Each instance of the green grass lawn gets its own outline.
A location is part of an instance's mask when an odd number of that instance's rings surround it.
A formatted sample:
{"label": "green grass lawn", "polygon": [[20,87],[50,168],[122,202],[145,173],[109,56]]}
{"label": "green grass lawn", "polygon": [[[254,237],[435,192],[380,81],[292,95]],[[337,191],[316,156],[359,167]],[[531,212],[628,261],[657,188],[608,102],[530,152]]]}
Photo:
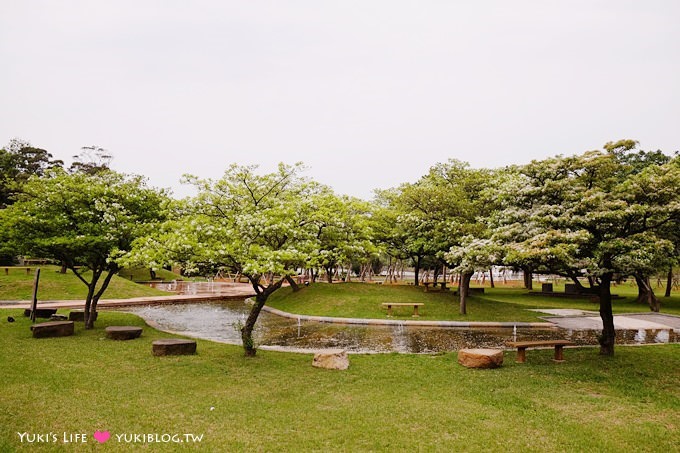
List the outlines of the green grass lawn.
{"label": "green grass lawn", "polygon": [[[328,284],[318,283],[305,287],[295,294],[290,288],[283,288],[272,295],[266,304],[279,309],[298,314],[343,317],[372,318],[386,318],[386,309],[380,305],[384,302],[421,302],[426,304],[420,310],[420,319],[427,320],[506,321],[540,321],[538,317],[546,315],[528,310],[535,308],[574,308],[595,311],[599,310],[599,305],[586,299],[572,298],[553,298],[529,295],[527,290],[515,288],[485,288],[485,295],[470,297],[466,316],[459,314],[458,298],[451,292],[424,292],[424,288],[404,285],[380,285],[365,283]],[[614,313],[649,312],[648,306],[635,303],[636,288],[619,286],[613,290],[626,298],[614,301]],[[670,298],[662,298],[662,312],[680,315],[680,296],[674,296]],[[412,307],[393,308],[394,318],[410,319],[413,312]]]}
{"label": "green grass lawn", "polygon": [[[87,294],[87,287],[70,271],[61,275],[59,266],[40,266],[41,270],[38,294],[38,300],[75,300],[80,299],[84,300]],[[34,281],[33,270],[30,276],[22,269],[11,269],[7,275],[0,270],[0,300],[30,300],[32,297]],[[131,281],[115,276],[102,298],[126,298],[159,295],[168,295],[168,293],[145,286],[136,284]],[[90,278],[86,273],[85,277]]]}
{"label": "green grass lawn", "polygon": [[[21,310],[0,310],[0,451],[132,451],[135,447],[153,451],[523,451],[676,451],[680,441],[680,345],[618,347],[613,358],[600,357],[595,348],[568,349],[565,363],[553,364],[552,351],[532,350],[527,364],[514,364],[514,352],[506,352],[504,367],[494,370],[470,370],[457,365],[455,353],[432,355],[352,355],[350,370],[339,372],[313,368],[311,355],[260,351],[255,359],[244,359],[241,347],[199,341],[197,356],[152,357],[151,341],[170,336],[145,326],[143,336],[135,341],[117,342],[103,338],[106,325],[145,325],[141,319],[129,314],[103,311],[95,330],[84,331],[81,324],[71,338],[33,339]],[[128,433],[185,434],[204,435],[201,444],[143,443],[134,445],[117,442],[116,436]],[[56,433],[57,443],[21,444],[18,433]],[[63,433],[87,433],[89,443],[78,446],[63,443]],[[99,446],[91,436],[96,431],[111,431],[112,439]],[[13,324],[6,321],[8,314],[17,318]]]}

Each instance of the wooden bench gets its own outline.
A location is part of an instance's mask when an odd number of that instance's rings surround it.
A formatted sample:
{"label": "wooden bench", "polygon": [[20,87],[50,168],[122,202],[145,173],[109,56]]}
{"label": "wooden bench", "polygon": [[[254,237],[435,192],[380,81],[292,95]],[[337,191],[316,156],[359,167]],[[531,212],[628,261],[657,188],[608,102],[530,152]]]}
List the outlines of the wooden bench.
{"label": "wooden bench", "polygon": [[392,307],[395,306],[411,306],[414,308],[414,312],[413,317],[419,317],[419,307],[424,306],[424,303],[382,303],[382,306],[387,307],[387,317],[392,316]]}
{"label": "wooden bench", "polygon": [[5,271],[5,275],[8,275],[10,269],[25,269],[28,276],[29,274],[30,276],[31,271],[33,268],[34,267],[16,266],[5,266],[7,267],[2,267],[4,270]]}
{"label": "wooden bench", "polygon": [[526,349],[533,347],[547,347],[554,346],[555,351],[554,358],[554,362],[563,362],[563,350],[564,346],[574,345],[573,342],[566,340],[545,340],[541,341],[532,341],[510,342],[505,343],[510,347],[517,348],[517,355],[516,362],[521,363],[526,363]]}

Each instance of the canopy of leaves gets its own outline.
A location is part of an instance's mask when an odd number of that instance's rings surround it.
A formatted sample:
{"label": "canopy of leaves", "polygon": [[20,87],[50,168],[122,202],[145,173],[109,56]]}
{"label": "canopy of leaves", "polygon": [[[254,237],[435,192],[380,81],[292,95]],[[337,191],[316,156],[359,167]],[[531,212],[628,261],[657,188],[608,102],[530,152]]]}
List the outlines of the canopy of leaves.
{"label": "canopy of leaves", "polygon": [[79,173],[69,175],[61,169],[48,171],[43,177],[34,176],[28,179],[17,202],[0,213],[4,228],[13,244],[22,252],[30,255],[56,259],[70,266],[86,266],[92,269],[117,270],[116,260],[130,250],[132,242],[137,238],[150,232],[163,216],[163,210],[167,198],[164,192],[149,188],[141,177],[124,175],[109,171],[91,175]]}

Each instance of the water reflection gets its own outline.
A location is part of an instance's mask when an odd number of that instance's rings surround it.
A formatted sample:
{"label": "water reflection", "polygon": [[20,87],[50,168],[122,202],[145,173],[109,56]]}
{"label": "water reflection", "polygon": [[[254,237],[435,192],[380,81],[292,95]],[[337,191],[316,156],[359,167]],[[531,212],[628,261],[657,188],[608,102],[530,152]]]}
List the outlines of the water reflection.
{"label": "water reflection", "polygon": [[[257,346],[275,346],[287,349],[304,349],[341,348],[353,352],[392,352],[431,353],[477,347],[499,348],[504,346],[507,341],[568,339],[579,345],[596,345],[599,331],[587,330],[508,328],[448,328],[405,326],[400,324],[380,326],[372,325],[340,325],[284,318],[264,312],[260,315],[254,334]],[[241,344],[238,329],[245,321],[249,307],[241,301],[226,301],[218,303],[211,303],[145,306],[126,309],[156,324],[159,328],[189,336],[236,344]],[[679,341],[677,332],[666,330],[642,330],[617,330],[617,344],[666,343]]]}

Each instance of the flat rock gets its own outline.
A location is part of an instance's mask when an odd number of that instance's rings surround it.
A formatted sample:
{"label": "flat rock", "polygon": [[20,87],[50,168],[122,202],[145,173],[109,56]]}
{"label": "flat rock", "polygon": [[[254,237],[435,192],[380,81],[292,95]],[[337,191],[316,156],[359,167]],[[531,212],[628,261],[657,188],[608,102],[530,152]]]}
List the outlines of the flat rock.
{"label": "flat rock", "polygon": [[137,338],[141,336],[142,332],[142,328],[133,326],[110,326],[105,329],[107,337],[114,340],[129,340]]}
{"label": "flat rock", "polygon": [[314,355],[312,366],[327,369],[346,370],[349,366],[349,359],[346,351],[337,349],[338,350],[328,350],[319,352]]}
{"label": "flat rock", "polygon": [[[57,309],[47,308],[37,308],[35,311],[36,318],[43,318],[48,319],[57,312]],[[24,316],[29,317],[31,316],[32,309],[25,309],[24,312]]]}
{"label": "flat rock", "polygon": [[154,341],[152,342],[152,352],[154,356],[179,355],[188,355],[195,354],[197,346],[196,341],[185,339],[163,339]]}
{"label": "flat rock", "polygon": [[458,363],[469,368],[496,368],[501,366],[503,362],[503,350],[495,349],[461,349],[458,353]]}
{"label": "flat rock", "polygon": [[34,338],[43,338],[54,337],[69,336],[74,334],[74,322],[70,321],[51,321],[32,325],[31,328]]}
{"label": "flat rock", "polygon": [[[80,322],[84,322],[84,310],[72,310],[69,314],[69,320],[74,321]],[[95,312],[95,320],[96,322],[98,316],[98,312]]]}

